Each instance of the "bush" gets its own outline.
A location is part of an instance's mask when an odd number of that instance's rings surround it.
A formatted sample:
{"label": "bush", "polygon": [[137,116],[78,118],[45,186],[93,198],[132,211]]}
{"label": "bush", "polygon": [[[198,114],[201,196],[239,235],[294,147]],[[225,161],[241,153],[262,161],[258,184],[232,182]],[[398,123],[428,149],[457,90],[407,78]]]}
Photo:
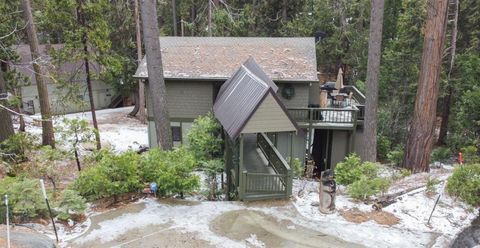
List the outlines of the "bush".
{"label": "bush", "polygon": [[138,164],[140,160],[140,156],[137,153],[129,151],[120,155],[106,154],[101,159],[96,166],[90,167],[82,171],[80,175],[74,182],[74,188],[84,197],[89,200],[94,200],[111,196],[115,197],[123,193],[134,192],[142,188],[142,184],[138,172]]}
{"label": "bush", "polygon": [[[294,177],[298,178],[303,176],[304,174],[304,168],[300,159],[298,158],[294,158],[292,162],[291,168],[293,173],[293,177]],[[287,157],[286,160],[288,164],[290,161],[290,157]]]}
{"label": "bush", "polygon": [[361,176],[360,180],[356,181],[349,185],[347,189],[347,193],[353,198],[361,200],[365,200],[372,196],[377,194],[381,192],[383,193],[387,191],[391,183],[386,179],[377,177],[372,179],[365,176]]}
{"label": "bush", "polygon": [[7,139],[0,143],[0,151],[1,159],[11,162],[18,163],[23,162],[28,160],[28,154],[35,146],[36,137],[24,132],[20,132],[11,136]]}
{"label": "bush", "polygon": [[363,175],[369,179],[377,177],[378,172],[380,167],[375,163],[369,162],[362,162],[359,156],[355,154],[351,154],[343,161],[337,164],[335,169],[335,173],[337,182],[343,185],[349,185],[356,181],[360,180]]}
{"label": "bush", "polygon": [[150,150],[149,152],[145,153],[140,162],[140,178],[145,182],[156,182],[158,185],[158,191],[159,195],[166,196],[177,194],[183,195],[183,193],[191,191],[199,187],[199,178],[192,173],[197,163],[193,154],[182,146],[171,151],[164,151],[157,149]]}
{"label": "bush", "polygon": [[[45,217],[48,211],[46,204],[42,195],[39,180],[20,177],[6,177],[0,181],[0,194],[2,197],[6,194],[8,195],[11,214],[17,219],[24,221],[37,217]],[[4,205],[0,204],[1,213],[4,213]]]}
{"label": "bush", "polygon": [[221,130],[221,126],[215,118],[211,112],[205,116],[201,116],[194,120],[193,124],[189,131],[187,135],[189,145],[189,149],[194,153],[195,159],[199,162],[204,162],[216,158],[220,158],[222,155],[222,146],[223,142],[220,136]]}
{"label": "bush", "polygon": [[458,197],[469,204],[475,206],[480,206],[480,164],[467,164],[456,168],[453,173],[448,180],[447,185],[447,189],[448,193],[454,196]]}
{"label": "bush", "polygon": [[77,191],[66,189],[61,194],[56,204],[56,208],[55,209],[58,213],[57,217],[61,220],[65,221],[69,219],[77,220],[78,216],[83,215],[86,207],[86,203],[85,199],[76,192]]}
{"label": "bush", "polygon": [[395,149],[389,152],[388,151],[387,157],[388,161],[392,163],[397,166],[400,166],[403,160],[404,152],[404,151],[403,147],[397,146]]}
{"label": "bush", "polygon": [[477,150],[477,147],[473,145],[469,146],[468,146],[461,149],[464,161],[464,163],[480,163],[480,157]]}
{"label": "bush", "polygon": [[426,192],[433,193],[435,193],[436,192],[435,185],[439,184],[440,182],[438,179],[429,177],[427,178],[426,191]]}
{"label": "bush", "polygon": [[387,137],[382,135],[378,135],[377,140],[377,155],[378,159],[383,161],[384,160],[387,158],[389,150],[390,150],[391,142]]}
{"label": "bush", "polygon": [[439,147],[434,149],[433,149],[430,156],[430,161],[433,162],[442,162],[450,158],[451,156],[451,152],[449,148],[443,147]]}

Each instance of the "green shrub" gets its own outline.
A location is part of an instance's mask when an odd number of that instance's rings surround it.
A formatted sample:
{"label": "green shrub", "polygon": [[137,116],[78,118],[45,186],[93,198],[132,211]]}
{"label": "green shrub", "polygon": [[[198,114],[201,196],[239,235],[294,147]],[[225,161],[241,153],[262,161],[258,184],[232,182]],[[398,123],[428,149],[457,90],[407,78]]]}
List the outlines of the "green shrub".
{"label": "green shrub", "polygon": [[11,136],[7,139],[0,143],[0,151],[1,159],[11,162],[18,163],[23,162],[28,160],[28,153],[35,147],[36,137],[24,132],[20,132]]}
{"label": "green shrub", "polygon": [[381,192],[383,193],[387,191],[391,183],[386,179],[377,177],[372,179],[365,176],[363,176],[359,179],[348,186],[347,190],[347,194],[351,196],[352,198],[361,200],[365,200],[372,196],[377,194]]}
{"label": "green shrub", "polygon": [[403,160],[404,152],[404,151],[403,147],[397,146],[395,149],[389,152],[388,151],[387,157],[388,161],[392,163],[397,166],[400,166]]}
{"label": "green shrub", "polygon": [[57,217],[61,220],[75,219],[84,213],[86,207],[86,203],[85,199],[81,196],[74,190],[66,189],[61,194],[56,204],[56,208],[55,209],[58,213]]}
{"label": "green shrub", "polygon": [[378,159],[383,161],[384,160],[386,159],[391,146],[391,142],[388,138],[388,137],[382,135],[378,135],[377,138],[377,155]]}
{"label": "green shrub", "polygon": [[193,175],[192,171],[196,166],[197,162],[193,154],[182,146],[171,151],[164,151],[157,149],[151,150],[143,155],[140,164],[140,177],[145,182],[156,182],[158,185],[158,195],[167,196],[178,194],[182,195],[199,187],[199,180],[198,176]]}
{"label": "green shrub", "polygon": [[473,145],[465,147],[464,147],[461,149],[464,161],[464,163],[480,163],[480,157],[478,153],[477,147]]}
{"label": "green shrub", "polygon": [[362,176],[369,178],[376,178],[379,170],[379,166],[375,163],[369,162],[362,162],[359,156],[355,154],[351,154],[343,161],[337,164],[335,170],[335,175],[337,182],[343,185],[347,185],[351,184],[356,181],[360,180]]}
{"label": "green shrub", "polygon": [[[36,217],[42,217],[47,216],[47,207],[41,192],[40,184],[39,180],[20,177],[6,177],[0,181],[0,196],[8,195],[10,208],[12,214],[15,219],[20,219],[22,222]],[[5,213],[3,203],[0,207],[1,213]]]}
{"label": "green shrub", "polygon": [[455,169],[451,177],[448,179],[447,188],[448,193],[454,196],[458,197],[469,204],[475,206],[480,206],[480,164],[465,164],[467,165],[460,166]]}
{"label": "green shrub", "polygon": [[[302,177],[304,174],[304,168],[300,159],[298,158],[294,158],[292,162],[291,168],[293,173],[293,176],[297,178]],[[286,163],[290,163],[290,157],[287,157],[286,161],[288,162]]]}
{"label": "green shrub", "polygon": [[211,200],[215,200],[217,199],[217,195],[221,194],[217,188],[217,176],[218,174],[223,172],[225,165],[224,166],[224,161],[220,159],[215,159],[207,161],[203,165],[203,169],[206,173],[208,178],[207,179],[208,189],[209,187],[207,199]]}
{"label": "green shrub", "polygon": [[442,162],[450,158],[451,156],[451,152],[449,148],[443,147],[439,147],[434,149],[433,149],[430,156],[430,161],[433,162]]}
{"label": "green shrub", "polygon": [[137,153],[129,151],[120,155],[108,154],[101,158],[97,165],[88,168],[82,171],[74,183],[74,188],[84,197],[89,200],[94,200],[102,198],[114,196],[115,197],[123,193],[134,192],[142,188],[142,184],[138,172],[138,164],[140,160],[140,156]]}
{"label": "green shrub", "polygon": [[210,113],[204,116],[201,116],[195,119],[187,135],[189,148],[194,154],[195,158],[198,162],[202,162],[210,160],[216,158],[220,158],[222,155],[222,147],[223,141],[220,136],[221,132],[221,126],[215,118],[212,113]]}
{"label": "green shrub", "polygon": [[427,178],[426,191],[432,193],[436,192],[435,185],[439,184],[441,182],[438,179],[429,177]]}

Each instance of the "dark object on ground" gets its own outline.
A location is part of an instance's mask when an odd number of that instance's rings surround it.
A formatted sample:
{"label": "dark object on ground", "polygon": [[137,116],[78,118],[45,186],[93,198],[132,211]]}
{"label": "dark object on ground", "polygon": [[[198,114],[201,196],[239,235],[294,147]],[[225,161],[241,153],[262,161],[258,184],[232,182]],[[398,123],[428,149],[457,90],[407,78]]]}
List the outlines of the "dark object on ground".
{"label": "dark object on ground", "polygon": [[395,203],[397,198],[412,191],[426,186],[422,184],[422,185],[417,186],[400,191],[396,193],[390,194],[386,194],[378,198],[373,200],[373,203],[372,208],[379,211],[384,207],[388,206],[394,203]]}
{"label": "dark object on ground", "polygon": [[139,154],[141,154],[145,152],[149,151],[149,147],[140,146],[137,152]]}
{"label": "dark object on ground", "polygon": [[[10,234],[10,238],[12,247],[33,248],[56,248],[55,244],[53,240],[44,235],[33,233],[11,232]],[[6,244],[6,240],[4,240],[4,237],[6,237],[6,233],[3,231],[1,232],[0,233],[0,244]]]}

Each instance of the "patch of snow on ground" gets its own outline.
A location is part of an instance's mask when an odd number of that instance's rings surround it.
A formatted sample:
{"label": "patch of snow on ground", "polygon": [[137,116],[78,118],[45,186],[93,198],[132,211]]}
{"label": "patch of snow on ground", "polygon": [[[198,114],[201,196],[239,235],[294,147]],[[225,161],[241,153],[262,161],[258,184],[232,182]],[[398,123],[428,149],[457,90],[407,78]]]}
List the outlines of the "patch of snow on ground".
{"label": "patch of snow on ground", "polygon": [[73,242],[80,244],[95,240],[101,241],[102,243],[114,240],[120,236],[134,229],[154,225],[172,224],[169,228],[181,230],[187,232],[193,232],[198,233],[198,237],[209,242],[218,247],[245,247],[242,243],[217,235],[209,229],[210,222],[218,216],[226,212],[242,209],[242,206],[234,202],[201,202],[195,205],[174,205],[164,204],[153,199],[147,199],[133,204],[140,204],[144,202],[145,206],[140,212],[134,213],[126,213],[119,217],[97,223],[98,227],[90,232],[85,236],[81,237]]}
{"label": "patch of snow on ground", "polygon": [[[135,150],[142,146],[148,146],[148,136],[147,125],[142,123],[136,119],[128,117],[128,113],[130,113],[134,106],[128,107],[109,109],[97,110],[96,114],[101,140],[103,146],[110,146],[114,151],[121,152],[131,149]],[[71,114],[56,116],[54,119],[54,126],[61,125],[61,121],[64,117],[69,119],[73,119],[77,118],[86,120],[90,122],[92,121],[91,112],[80,112]],[[41,137],[41,126],[30,118],[25,118],[26,124],[26,131],[39,137]],[[31,117],[39,119],[41,115],[38,114]]]}
{"label": "patch of snow on ground", "polygon": [[250,237],[245,240],[247,244],[247,247],[258,248],[264,248],[266,247],[265,243],[257,239],[257,236],[254,234],[250,234]]}
{"label": "patch of snow on ground", "polygon": [[[400,223],[393,226],[380,225],[373,221],[369,221],[357,224],[346,221],[338,212],[331,214],[322,214],[318,209],[318,181],[295,180],[293,192],[294,199],[293,203],[299,214],[313,221],[300,223],[331,235],[337,236],[345,240],[373,247],[422,247],[426,246],[441,247],[447,247],[457,234],[467,227],[478,214],[478,210],[473,210],[465,204],[454,200],[445,193],[442,194],[434,212],[429,226],[426,225],[428,218],[437,198],[438,194],[428,197],[425,186],[401,196],[396,203],[387,206],[382,210],[393,214],[400,219]],[[335,204],[337,210],[357,208],[364,212],[372,212],[372,205],[355,201],[344,194],[344,187],[340,187],[341,191],[337,193]],[[442,182],[435,186],[436,192],[443,192],[445,181],[451,173],[451,170],[433,171],[428,175],[434,177]],[[413,188],[416,181],[419,187],[426,179],[424,174],[416,174],[404,179]],[[394,184],[393,191],[400,191]]]}

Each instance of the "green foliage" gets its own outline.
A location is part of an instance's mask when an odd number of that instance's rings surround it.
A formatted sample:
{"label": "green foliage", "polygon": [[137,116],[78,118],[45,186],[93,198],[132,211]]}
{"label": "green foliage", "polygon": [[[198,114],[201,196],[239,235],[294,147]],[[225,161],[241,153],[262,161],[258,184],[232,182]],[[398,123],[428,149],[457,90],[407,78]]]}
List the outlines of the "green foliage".
{"label": "green foliage", "polygon": [[452,175],[448,180],[447,185],[447,190],[450,195],[458,197],[469,204],[475,206],[480,206],[480,164],[465,164],[467,165],[460,166],[455,169]]}
{"label": "green foliage", "polygon": [[90,167],[82,171],[78,178],[74,181],[74,189],[79,192],[79,194],[89,200],[94,200],[111,196],[115,197],[124,193],[134,192],[142,188],[143,185],[138,174],[138,165],[140,161],[140,156],[133,152],[127,152],[120,155],[108,154],[101,159],[96,166]]}
{"label": "green foliage", "polygon": [[355,154],[351,154],[343,161],[337,164],[335,170],[335,174],[337,182],[343,185],[349,185],[355,182],[355,181],[359,181],[363,176],[369,179],[376,178],[379,170],[379,166],[375,163],[369,162],[362,162],[359,156]]}
{"label": "green foliage", "polygon": [[64,118],[61,125],[57,129],[57,133],[59,133],[61,137],[65,147],[70,155],[75,157],[77,164],[78,169],[80,170],[80,164],[79,151],[82,143],[93,142],[98,131],[90,127],[87,121],[83,119],[72,119]]}
{"label": "green foliage", "polygon": [[55,209],[57,212],[57,217],[61,220],[75,219],[79,216],[83,214],[86,208],[86,203],[85,199],[81,196],[74,190],[66,189],[61,194],[58,200],[55,204],[56,205]]}
{"label": "green foliage", "polygon": [[[293,172],[293,176],[298,178],[303,176],[304,174],[304,168],[300,159],[298,158],[294,158],[292,162],[291,168]],[[287,162],[290,162],[290,157],[287,157]]]}
{"label": "green foliage", "polygon": [[427,180],[426,188],[426,192],[433,193],[435,193],[436,192],[435,185],[439,184],[440,182],[438,179],[430,177],[428,177]]}
{"label": "green foliage", "polygon": [[212,159],[214,160],[210,160],[205,163],[203,163],[203,169],[206,173],[208,178],[207,179],[207,183],[209,186],[208,200],[216,200],[219,193],[221,193],[217,188],[217,174],[223,172],[225,165],[224,161],[220,159]]}
{"label": "green foliage", "polygon": [[439,147],[434,149],[433,149],[430,156],[430,162],[442,162],[448,159],[452,156],[450,149],[445,147]]}
{"label": "green foliage", "polygon": [[36,137],[27,133],[23,132],[19,132],[11,136],[0,144],[0,159],[7,161],[16,163],[23,162],[28,160],[28,155],[35,147]]}
{"label": "green foliage", "polygon": [[212,113],[210,113],[204,116],[201,116],[194,120],[193,124],[189,131],[187,135],[188,139],[189,148],[193,153],[197,161],[207,161],[212,159],[221,157],[221,151],[223,142],[220,136],[221,130],[221,126],[215,118]]}
{"label": "green foliage", "polygon": [[388,161],[392,163],[397,166],[400,166],[401,162],[402,164],[404,154],[404,150],[403,147],[397,146],[395,149],[389,152],[388,151],[387,157]]}
{"label": "green foliage", "polygon": [[[39,180],[25,178],[23,177],[6,177],[0,181],[0,194],[2,197],[6,194],[9,198],[10,211],[11,211],[13,216],[21,221],[25,221],[37,217],[44,217],[47,213],[47,207],[41,192]],[[3,203],[0,209],[4,209]]]}
{"label": "green foliage", "polygon": [[196,161],[192,153],[183,147],[179,147],[171,151],[164,151],[157,149],[151,150],[143,155],[140,164],[140,170],[139,168],[140,178],[145,182],[156,182],[158,185],[158,193],[162,196],[170,196],[176,194],[183,194],[198,188],[199,184],[199,180],[198,176],[193,175],[192,172],[196,165]]}
{"label": "green foliage", "polygon": [[383,160],[387,159],[387,156],[390,150],[391,144],[391,142],[386,136],[382,135],[378,135],[377,138],[377,155],[378,159]]}
{"label": "green foliage", "polygon": [[479,155],[477,147],[473,145],[465,147],[464,147],[461,149],[463,157],[465,163],[480,163],[480,155]]}
{"label": "green foliage", "polygon": [[348,195],[355,199],[362,200],[367,200],[371,196],[375,195],[379,193],[385,193],[388,189],[391,183],[386,179],[377,177],[372,179],[364,176],[363,175],[360,179],[354,182],[348,186],[347,191]]}

